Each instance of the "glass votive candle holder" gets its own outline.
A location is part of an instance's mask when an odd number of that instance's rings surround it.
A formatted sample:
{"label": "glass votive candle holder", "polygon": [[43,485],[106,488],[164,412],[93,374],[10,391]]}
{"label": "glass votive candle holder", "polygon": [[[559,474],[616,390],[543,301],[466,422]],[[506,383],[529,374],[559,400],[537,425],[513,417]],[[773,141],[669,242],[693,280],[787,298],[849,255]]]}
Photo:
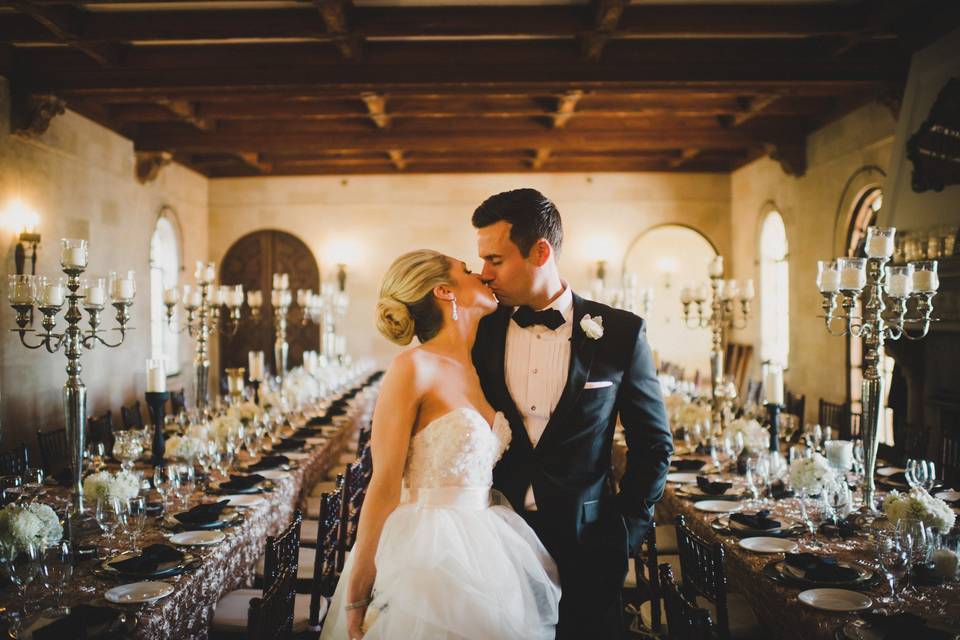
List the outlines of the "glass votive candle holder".
{"label": "glass votive candle holder", "polygon": [[894,298],[907,298],[913,290],[913,278],[914,268],[912,264],[902,266],[890,266],[886,267],[885,289],[888,296]]}
{"label": "glass votive candle holder", "polygon": [[937,260],[927,260],[925,261],[918,261],[911,263],[913,267],[913,276],[912,281],[914,292],[927,293],[935,292],[939,289],[938,266]]}
{"label": "glass votive candle holder", "polygon": [[825,455],[829,464],[835,469],[841,473],[845,473],[851,469],[853,461],[853,444],[851,441],[839,440],[828,440],[824,445]]}
{"label": "glass votive candle holder", "polygon": [[80,239],[66,239],[61,239],[60,260],[61,266],[65,269],[83,269],[87,266],[88,252],[88,245],[86,240]]}
{"label": "glass votive candle holder", "polygon": [[838,270],[840,275],[839,288],[845,291],[860,291],[866,284],[866,259],[862,258],[855,258],[843,257],[836,260]]}
{"label": "glass votive candle holder", "polygon": [[865,250],[866,255],[871,258],[876,258],[889,259],[894,254],[896,229],[892,227],[880,227],[872,226],[867,228]]}
{"label": "glass votive candle holder", "polygon": [[91,307],[101,307],[106,304],[107,294],[107,286],[105,278],[92,278],[87,281],[84,287],[84,306]]}
{"label": "glass votive candle holder", "polygon": [[8,275],[8,301],[13,305],[32,305],[37,297],[37,276],[31,275],[18,275]]}
{"label": "glass votive candle holder", "polygon": [[818,261],[818,266],[817,285],[821,293],[834,293],[838,291],[840,287],[840,273],[837,267],[836,261]]}
{"label": "glass votive candle holder", "polygon": [[62,277],[57,277],[52,279],[44,279],[44,284],[37,287],[37,304],[41,307],[53,308],[62,306],[64,302],[67,291]]}
{"label": "glass votive candle holder", "polygon": [[127,303],[133,300],[136,291],[135,280],[135,271],[130,270],[126,272],[110,272],[110,295],[113,302]]}

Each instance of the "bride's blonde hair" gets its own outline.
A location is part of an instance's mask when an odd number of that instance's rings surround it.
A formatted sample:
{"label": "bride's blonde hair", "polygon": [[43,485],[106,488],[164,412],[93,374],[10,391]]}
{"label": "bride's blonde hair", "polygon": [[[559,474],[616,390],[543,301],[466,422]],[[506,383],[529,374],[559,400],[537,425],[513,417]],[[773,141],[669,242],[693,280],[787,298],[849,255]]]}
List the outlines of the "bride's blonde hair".
{"label": "bride's blonde hair", "polygon": [[450,261],[444,254],[431,250],[417,250],[405,254],[396,259],[387,271],[382,281],[377,309],[377,329],[387,338],[398,345],[408,345],[415,334],[422,344],[437,334],[443,323],[442,312],[432,293],[435,286],[452,284]]}

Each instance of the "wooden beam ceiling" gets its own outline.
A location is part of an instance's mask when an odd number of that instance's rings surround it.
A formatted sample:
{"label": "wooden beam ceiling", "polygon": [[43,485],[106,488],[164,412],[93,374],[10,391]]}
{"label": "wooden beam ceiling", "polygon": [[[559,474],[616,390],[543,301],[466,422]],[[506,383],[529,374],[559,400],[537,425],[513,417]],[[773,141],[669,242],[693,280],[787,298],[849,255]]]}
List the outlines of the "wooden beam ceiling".
{"label": "wooden beam ceiling", "polygon": [[766,153],[793,175],[805,171],[805,135],[830,119],[902,87],[911,51],[960,23],[960,4],[921,0],[792,5],[630,4],[628,0],[592,0],[588,5],[498,6],[356,6],[349,0],[300,0],[284,3],[165,0],[143,4],[110,0],[0,0],[0,73],[9,77],[19,104],[33,96],[62,98],[68,107],[132,138],[146,168],[174,159],[211,176],[340,173],[491,171],[728,171]]}

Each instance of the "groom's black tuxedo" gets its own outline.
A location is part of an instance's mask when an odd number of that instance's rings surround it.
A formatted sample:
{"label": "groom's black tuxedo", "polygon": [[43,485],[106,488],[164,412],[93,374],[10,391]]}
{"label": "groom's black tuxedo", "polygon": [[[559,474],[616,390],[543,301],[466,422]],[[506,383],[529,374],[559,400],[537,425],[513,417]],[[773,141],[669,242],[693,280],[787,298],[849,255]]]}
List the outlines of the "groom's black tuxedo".
{"label": "groom's black tuxedo", "polygon": [[[534,448],[505,380],[504,359],[506,336],[513,308],[505,306],[481,321],[472,355],[486,396],[495,409],[504,412],[512,427],[512,443],[494,470],[494,485],[521,514],[526,490],[532,485],[538,511],[524,514],[559,565],[563,592],[558,638],[616,637],[620,635],[620,589],[626,573],[629,551],[642,541],[653,515],[653,505],[661,498],[673,444],[643,320],[633,314],[574,296],[570,362],[566,385],[538,443]],[[624,428],[628,449],[626,472],[620,480],[620,492],[614,496],[610,475],[612,441],[618,416]],[[590,339],[580,326],[582,316],[602,317],[603,336]],[[612,385],[585,389],[585,383],[603,381]]]}

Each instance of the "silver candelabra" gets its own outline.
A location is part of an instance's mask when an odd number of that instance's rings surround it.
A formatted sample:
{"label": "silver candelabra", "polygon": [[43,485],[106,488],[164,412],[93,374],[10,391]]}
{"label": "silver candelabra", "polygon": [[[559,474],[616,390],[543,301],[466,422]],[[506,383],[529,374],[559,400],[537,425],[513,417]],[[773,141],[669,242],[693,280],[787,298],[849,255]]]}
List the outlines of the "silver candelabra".
{"label": "silver candelabra", "polygon": [[[205,264],[198,260],[195,275],[196,286],[184,285],[181,303],[187,314],[186,322],[177,330],[193,337],[196,343],[194,360],[196,409],[205,410],[209,403],[209,342],[214,331],[233,336],[238,330],[244,296],[242,285],[228,286],[215,284],[216,268],[213,262]],[[165,289],[164,295],[168,324],[175,326],[174,310],[181,297],[177,287]],[[226,323],[221,328],[222,307],[227,308]]]}
{"label": "silver candelabra", "polygon": [[[868,227],[865,248],[867,258],[841,257],[834,261],[819,261],[817,283],[823,298],[824,321],[828,332],[835,336],[851,335],[862,339],[863,352],[861,437],[864,445],[864,466],[865,470],[864,509],[875,512],[875,472],[883,394],[883,380],[878,366],[885,340],[897,340],[904,336],[910,340],[919,340],[928,334],[932,317],[932,300],[939,287],[936,261],[919,261],[900,266],[886,266],[894,252],[895,228]],[[908,300],[915,300],[915,315],[908,312]],[[889,312],[884,301],[884,294],[893,303]],[[863,309],[858,316],[858,306]]]}
{"label": "silver candelabra", "polygon": [[[683,320],[686,327],[693,329],[710,329],[712,335],[710,367],[711,379],[711,418],[714,431],[725,428],[725,405],[733,399],[727,390],[723,389],[724,353],[725,332],[730,329],[744,329],[751,314],[751,303],[755,294],[752,280],[747,280],[742,287],[734,280],[724,280],[723,257],[718,255],[711,263],[709,269],[710,283],[697,286],[684,286],[681,291],[681,301],[683,305]],[[696,315],[691,314],[692,304],[696,304]]]}
{"label": "silver candelabra", "polygon": [[[8,300],[16,312],[17,332],[23,345],[30,349],[46,349],[50,354],[62,350],[67,359],[67,379],[63,389],[63,405],[67,438],[70,450],[71,477],[74,493],[74,505],[80,513],[84,510],[82,478],[85,443],[86,389],[81,377],[82,366],[80,360],[84,349],[93,349],[98,343],[109,348],[119,347],[125,339],[136,288],[133,270],[123,274],[111,273],[108,287],[104,278],[80,280],[87,266],[88,249],[86,240],[62,239],[61,244],[61,267],[67,278],[65,283],[62,276],[48,281],[45,277],[29,275],[10,275]],[[115,310],[119,339],[111,343],[103,337],[104,330],[100,328],[101,314],[107,303],[108,296]],[[31,328],[35,303],[42,315],[42,332]],[[64,316],[67,326],[61,333],[55,333],[57,316],[66,303]],[[87,312],[89,328],[84,330],[79,326],[83,316],[81,309]],[[27,338],[31,335],[37,338],[35,343]]]}

